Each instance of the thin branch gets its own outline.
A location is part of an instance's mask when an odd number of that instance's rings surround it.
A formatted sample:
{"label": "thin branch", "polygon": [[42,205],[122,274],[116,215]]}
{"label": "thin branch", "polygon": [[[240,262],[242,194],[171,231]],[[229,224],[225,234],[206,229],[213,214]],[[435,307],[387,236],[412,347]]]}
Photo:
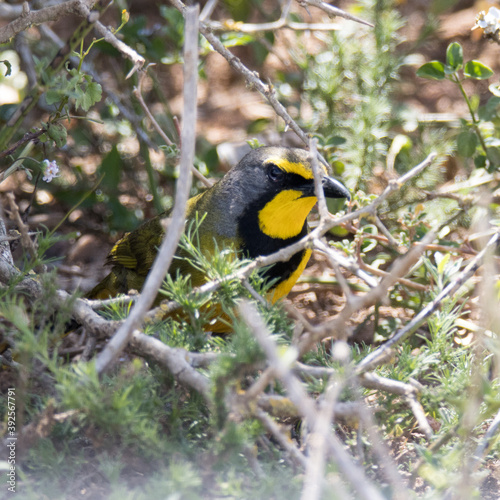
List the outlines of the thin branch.
{"label": "thin branch", "polygon": [[[135,96],[144,112],[151,122],[154,128],[163,140],[169,147],[175,145],[165,133],[158,123],[149,109],[142,96],[142,85],[144,80],[146,76],[146,70],[140,73],[139,79],[138,86],[133,88],[133,95]],[[207,187],[211,187],[214,183],[208,179],[192,164],[192,172],[198,180],[199,180]]]}
{"label": "thin branch", "polygon": [[7,42],[19,33],[33,26],[37,26],[52,21],[56,21],[68,15],[75,15],[82,16],[82,6],[89,8],[95,3],[94,1],[71,0],[60,3],[37,10],[30,10],[28,2],[23,2],[22,11],[17,18],[5,26],[0,28],[0,44]]}
{"label": "thin branch", "polygon": [[24,250],[33,260],[37,254],[37,250],[35,244],[29,235],[29,231],[28,227],[24,222],[20,214],[19,209],[15,201],[15,198],[12,192],[6,194],[9,203],[11,214],[11,218],[16,224],[19,231],[21,235],[21,243]]}
{"label": "thin branch", "polygon": [[302,500],[320,500],[322,489],[328,450],[327,441],[324,437],[330,433],[331,423],[334,417],[335,405],[343,386],[339,381],[335,382],[335,376],[332,375],[324,395],[322,407],[318,413],[316,421],[308,438],[309,444],[309,459],[307,464],[301,497]]}
{"label": "thin branch", "polygon": [[375,26],[371,23],[348,13],[338,8],[331,5],[320,0],[296,0],[300,5],[306,8],[308,4],[316,7],[324,11],[330,16],[337,16],[342,18],[360,23],[370,27],[374,27]]}
{"label": "thin branch", "polygon": [[381,301],[386,295],[388,289],[394,285],[400,276],[405,275],[408,271],[418,260],[421,254],[425,249],[427,243],[431,241],[435,236],[431,230],[424,238],[419,246],[413,247],[402,257],[394,263],[389,274],[375,287],[363,295],[359,296],[354,296],[350,302],[347,302],[341,312],[333,319],[320,326],[313,328],[303,335],[299,343],[300,354],[303,354],[309,350],[313,344],[333,335],[336,339],[347,338],[346,328],[351,317],[354,312],[375,304]]}
{"label": "thin branch", "polygon": [[311,167],[313,172],[314,180],[314,186],[315,194],[318,200],[318,207],[320,218],[320,220],[325,220],[332,217],[328,210],[325,196],[322,184],[322,180],[323,176],[320,170],[318,163],[317,154],[318,154],[317,147],[317,138],[311,137],[309,140],[309,147],[310,153]]}
{"label": "thin branch", "polygon": [[[270,335],[261,316],[253,305],[247,302],[241,302],[239,309],[240,313],[264,351],[269,362],[286,388],[291,399],[304,417],[314,426],[317,419],[317,413],[314,403],[307,394],[303,386],[290,370],[291,364],[297,359],[298,351],[290,346],[285,354],[279,355],[275,341]],[[382,495],[365,475],[363,470],[354,463],[341,442],[335,435],[329,432],[326,438],[329,451],[333,456],[339,469],[357,492],[360,498],[367,500],[382,500]]]}
{"label": "thin branch", "polygon": [[284,434],[279,425],[273,420],[261,409],[256,409],[255,415],[262,423],[267,430],[271,433],[280,444],[290,455],[293,459],[303,467],[307,468],[308,460],[291,440],[289,437]]}
{"label": "thin branch", "polygon": [[176,198],[169,227],[166,233],[154,263],[147,277],[141,294],[138,300],[134,305],[128,318],[98,357],[96,361],[96,368],[99,374],[107,369],[117,358],[125,347],[152,304],[157,294],[170,265],[184,227],[186,207],[191,186],[192,168],[194,157],[196,120],[197,90],[198,32],[198,19],[199,5],[185,9],[185,15],[184,76],[184,106],[182,134],[182,148],[180,162],[180,173],[176,191]]}
{"label": "thin branch", "polygon": [[384,356],[386,351],[395,346],[400,344],[414,332],[440,305],[444,299],[450,296],[458,290],[477,270],[481,266],[483,258],[489,249],[497,244],[500,238],[500,233],[497,232],[488,242],[481,252],[474,257],[465,269],[438,294],[433,301],[424,308],[409,322],[390,339],[381,346],[364,358],[357,366],[356,373],[360,374],[371,369],[372,365],[377,363],[379,358]]}
{"label": "thin branch", "polygon": [[281,18],[275,21],[264,23],[248,23],[229,21],[227,20],[223,23],[216,21],[212,21],[205,23],[215,32],[229,32],[252,33],[259,33],[271,31],[276,31],[282,29],[289,29],[295,31],[332,31],[340,29],[340,25],[336,23],[308,23],[296,22]]}
{"label": "thin branch", "polygon": [[150,63],[145,69],[145,70],[140,72],[137,87],[133,87],[133,95],[135,96],[144,112],[151,122],[156,131],[160,136],[164,142],[168,146],[173,146],[174,144],[159,125],[146,104],[142,96],[142,86],[145,78],[147,74],[146,71],[151,65]]}
{"label": "thin branch", "polygon": [[314,240],[314,246],[326,256],[332,266],[337,265],[346,269],[359,278],[367,283],[372,288],[378,285],[378,281],[370,275],[363,271],[360,267],[357,262],[346,257],[336,250],[330,247],[321,239],[318,238]]}
{"label": "thin branch", "polygon": [[193,366],[194,363],[190,360],[192,353],[181,348],[172,348],[156,338],[146,335],[136,329],[132,334],[130,340],[130,347],[138,352],[143,357],[148,357],[154,360],[161,366],[165,368],[180,382],[198,391],[204,398],[207,403],[211,404],[211,398],[210,383],[208,378],[196,371]]}
{"label": "thin branch", "polygon": [[97,21],[94,26],[94,30],[108,43],[117,49],[119,52],[133,63],[133,67],[126,76],[126,79],[130,78],[134,73],[142,68],[145,63],[145,59],[133,49],[119,39],[105,26],[99,21]]}
{"label": "thin branch", "polygon": [[5,261],[7,265],[14,267],[14,263],[12,255],[8,241],[6,226],[4,220],[4,212],[2,203],[0,198],[0,261]]}
{"label": "thin branch", "polygon": [[[305,145],[309,145],[309,137],[299,126],[293,119],[276,97],[274,89],[271,84],[266,85],[260,78],[257,72],[251,71],[242,63],[240,59],[233,55],[212,32],[210,27],[205,23],[200,23],[200,31],[202,34],[217,52],[224,57],[232,68],[246,79],[248,85],[257,90],[269,103],[273,108],[278,116],[284,120],[286,128],[290,127],[295,132]],[[179,11],[183,12],[187,8],[181,0],[171,0],[173,4]],[[327,168],[331,168],[324,158],[318,154],[319,159]]]}

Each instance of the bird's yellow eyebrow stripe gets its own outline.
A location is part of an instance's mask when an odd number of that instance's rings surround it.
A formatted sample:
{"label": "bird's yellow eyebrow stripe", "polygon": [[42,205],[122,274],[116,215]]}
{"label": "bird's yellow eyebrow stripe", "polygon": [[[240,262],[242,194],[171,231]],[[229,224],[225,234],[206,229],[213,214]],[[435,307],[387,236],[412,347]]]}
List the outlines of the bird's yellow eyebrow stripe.
{"label": "bird's yellow eyebrow stripe", "polygon": [[[313,173],[311,169],[306,167],[303,163],[291,162],[286,159],[282,157],[276,156],[272,156],[266,159],[265,164],[269,164],[271,163],[276,165],[284,171],[288,173],[297,174],[301,176],[306,179],[313,179]],[[323,171],[326,175],[326,170],[322,164],[320,167]]]}

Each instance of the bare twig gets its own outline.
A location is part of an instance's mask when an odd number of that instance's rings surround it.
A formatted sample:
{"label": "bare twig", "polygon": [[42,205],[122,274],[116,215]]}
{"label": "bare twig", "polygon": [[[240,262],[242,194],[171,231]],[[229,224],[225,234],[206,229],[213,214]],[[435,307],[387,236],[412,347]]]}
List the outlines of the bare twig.
{"label": "bare twig", "polygon": [[308,437],[309,451],[309,459],[307,464],[303,487],[301,495],[301,500],[320,500],[324,475],[328,448],[325,436],[330,433],[331,423],[333,420],[336,401],[340,394],[343,384],[335,380],[335,377],[332,375],[324,395],[323,402],[323,406],[319,411],[311,433]]}
{"label": "bare twig", "polygon": [[421,253],[425,250],[427,243],[431,241],[436,236],[431,230],[423,239],[419,246],[413,247],[402,257],[395,262],[392,267],[390,272],[377,286],[361,296],[356,296],[352,298],[335,318],[321,326],[315,328],[303,335],[299,343],[300,354],[302,354],[308,351],[313,344],[333,335],[338,339],[346,337],[346,326],[353,312],[377,303],[381,301],[386,295],[388,289],[396,283],[399,277],[405,275],[411,267],[413,267],[420,257]]}
{"label": "bare twig", "polygon": [[472,460],[471,469],[474,471],[478,469],[484,457],[490,448],[497,433],[500,427],[500,411],[498,411],[485,434],[480,440],[473,455]]}
{"label": "bare twig", "polygon": [[133,49],[119,39],[111,32],[109,28],[105,27],[101,22],[97,21],[94,26],[95,31],[108,43],[117,49],[119,52],[133,63],[133,67],[126,76],[126,80],[145,65],[145,59]]}
{"label": "bare twig", "polygon": [[346,269],[359,278],[366,282],[371,287],[376,287],[379,282],[370,275],[362,270],[359,265],[355,261],[348,258],[343,255],[338,251],[330,247],[321,239],[318,238],[314,240],[314,246],[323,253],[324,253],[332,266],[337,265]]}
{"label": "bare twig", "polygon": [[444,299],[450,296],[454,293],[475,273],[480,266],[485,255],[489,249],[497,244],[500,237],[500,233],[497,232],[488,242],[481,252],[474,257],[465,269],[461,272],[459,276],[452,281],[424,308],[409,322],[390,339],[381,346],[364,358],[358,365],[356,371],[360,374],[371,369],[372,365],[378,362],[379,357],[384,356],[385,352],[393,347],[402,343],[409,336],[437,309]]}
{"label": "bare twig", "polygon": [[96,2],[88,0],[70,0],[65,2],[59,2],[58,4],[45,7],[39,10],[30,10],[27,2],[24,2],[22,10],[18,15],[19,17],[8,24],[0,28],[0,44],[7,42],[16,35],[32,26],[36,26],[51,21],[56,21],[68,15],[75,15],[82,16],[82,6],[89,8]]}
{"label": "bare twig", "polygon": [[141,356],[150,358],[154,360],[161,366],[169,370],[178,381],[198,391],[205,399],[207,403],[211,404],[210,391],[210,386],[209,379],[195,370],[190,360],[192,353],[180,348],[173,348],[167,345],[155,338],[147,335],[135,329],[131,336],[130,343],[131,348],[138,351]]}
{"label": "bare twig", "polygon": [[146,72],[150,65],[148,65],[145,70],[140,72],[138,82],[138,86],[133,88],[133,93],[147,117],[148,117],[156,131],[160,136],[164,142],[167,146],[173,146],[174,144],[159,125],[146,104],[142,96],[142,86],[147,73]]}
{"label": "bare twig", "polygon": [[100,354],[96,361],[96,368],[99,374],[106,370],[124,349],[134,332],[153,302],[170,265],[184,227],[186,206],[190,191],[195,142],[197,91],[198,32],[198,15],[199,7],[196,5],[185,10],[186,27],[185,32],[184,59],[184,115],[182,133],[182,147],[180,163],[180,173],[176,193],[176,199],[170,224],[153,265],[146,280],[140,297],[134,306],[125,324],[119,329],[106,347]]}
{"label": "bare twig", "polygon": [[340,9],[320,0],[296,0],[300,5],[306,8],[308,4],[316,7],[324,11],[330,16],[336,16],[340,17],[363,24],[370,27],[374,25],[362,19],[348,13]]}
{"label": "bare twig", "polygon": [[[146,75],[146,70],[140,73],[139,79],[138,86],[133,88],[133,93],[140,105],[143,110],[151,122],[153,126],[157,132],[163,140],[169,147],[175,145],[165,133],[156,120],[146,104],[142,96],[142,84]],[[205,186],[210,187],[213,185],[213,182],[208,179],[192,164],[192,172]]]}
{"label": "bare twig", "polygon": [[5,222],[4,221],[4,215],[3,206],[0,198],[0,261],[5,261],[7,265],[14,266],[14,263],[8,240]]}
{"label": "bare twig", "polygon": [[310,153],[311,167],[313,172],[314,180],[314,186],[315,194],[318,200],[318,207],[320,218],[320,220],[325,220],[332,217],[330,213],[329,213],[323,188],[322,184],[322,180],[323,176],[319,168],[317,157],[317,139],[312,136],[309,140],[309,147]]}
{"label": "bare twig", "polygon": [[280,444],[290,455],[295,461],[305,468],[307,467],[308,460],[302,453],[295,444],[291,441],[289,437],[284,434],[279,425],[266,414],[263,410],[257,409],[255,415],[262,423],[267,430],[273,435]]}
{"label": "bare twig", "polygon": [[[276,99],[275,91],[271,84],[266,85],[259,77],[258,73],[250,70],[235,56],[230,52],[212,32],[209,26],[204,23],[200,23],[200,31],[203,35],[216,51],[224,57],[235,71],[243,75],[249,85],[257,90],[269,103],[273,108],[278,116],[284,120],[286,128],[290,127],[295,132],[305,145],[309,145],[309,137],[299,126],[288,113],[283,105]],[[175,7],[182,12],[186,7],[181,0],[171,0]],[[318,154],[319,160],[328,168],[330,168],[324,157]]]}
{"label": "bare twig", "polygon": [[[301,384],[291,371],[290,366],[297,358],[298,352],[292,347],[288,348],[287,353],[279,355],[275,342],[271,337],[260,315],[253,305],[244,301],[240,306],[240,313],[254,334],[263,349],[270,364],[286,388],[291,399],[304,417],[314,426],[317,420],[317,413],[314,403],[308,395]],[[361,498],[368,500],[382,500],[382,495],[365,475],[362,469],[354,464],[337,437],[330,432],[323,438],[327,440],[328,449],[340,470]]]}
{"label": "bare twig", "polygon": [[23,248],[32,259],[37,255],[37,250],[35,245],[33,241],[29,235],[29,230],[22,218],[20,214],[19,209],[15,201],[15,198],[12,192],[6,194],[9,203],[11,212],[11,218],[16,224],[18,229],[21,234],[21,243]]}
{"label": "bare twig", "polygon": [[282,18],[275,21],[264,23],[256,23],[230,22],[226,20],[224,23],[213,21],[207,22],[207,25],[215,32],[230,32],[253,33],[260,33],[270,31],[276,31],[282,29],[289,29],[295,31],[332,31],[340,29],[340,25],[336,23],[308,23],[296,22]]}

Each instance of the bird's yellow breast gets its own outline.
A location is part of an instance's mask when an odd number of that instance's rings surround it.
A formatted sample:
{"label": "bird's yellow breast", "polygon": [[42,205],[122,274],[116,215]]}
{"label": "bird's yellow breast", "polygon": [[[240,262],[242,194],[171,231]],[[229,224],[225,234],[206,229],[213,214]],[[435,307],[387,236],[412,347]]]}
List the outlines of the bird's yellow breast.
{"label": "bird's yellow breast", "polygon": [[298,266],[289,277],[285,280],[281,282],[268,293],[268,298],[273,304],[277,301],[283,297],[287,296],[301,275],[305,268],[308,262],[312,252],[310,249],[306,249],[302,258]]}

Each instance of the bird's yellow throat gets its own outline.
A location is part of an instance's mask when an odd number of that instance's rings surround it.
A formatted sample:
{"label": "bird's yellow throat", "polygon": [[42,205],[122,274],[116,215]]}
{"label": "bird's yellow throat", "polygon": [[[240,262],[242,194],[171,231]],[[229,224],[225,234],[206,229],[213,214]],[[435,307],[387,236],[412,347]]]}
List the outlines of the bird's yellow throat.
{"label": "bird's yellow throat", "polygon": [[304,197],[302,192],[295,190],[286,190],[279,193],[259,211],[259,227],[263,233],[272,238],[286,239],[297,236],[302,230],[307,216],[317,201],[316,197]]}

